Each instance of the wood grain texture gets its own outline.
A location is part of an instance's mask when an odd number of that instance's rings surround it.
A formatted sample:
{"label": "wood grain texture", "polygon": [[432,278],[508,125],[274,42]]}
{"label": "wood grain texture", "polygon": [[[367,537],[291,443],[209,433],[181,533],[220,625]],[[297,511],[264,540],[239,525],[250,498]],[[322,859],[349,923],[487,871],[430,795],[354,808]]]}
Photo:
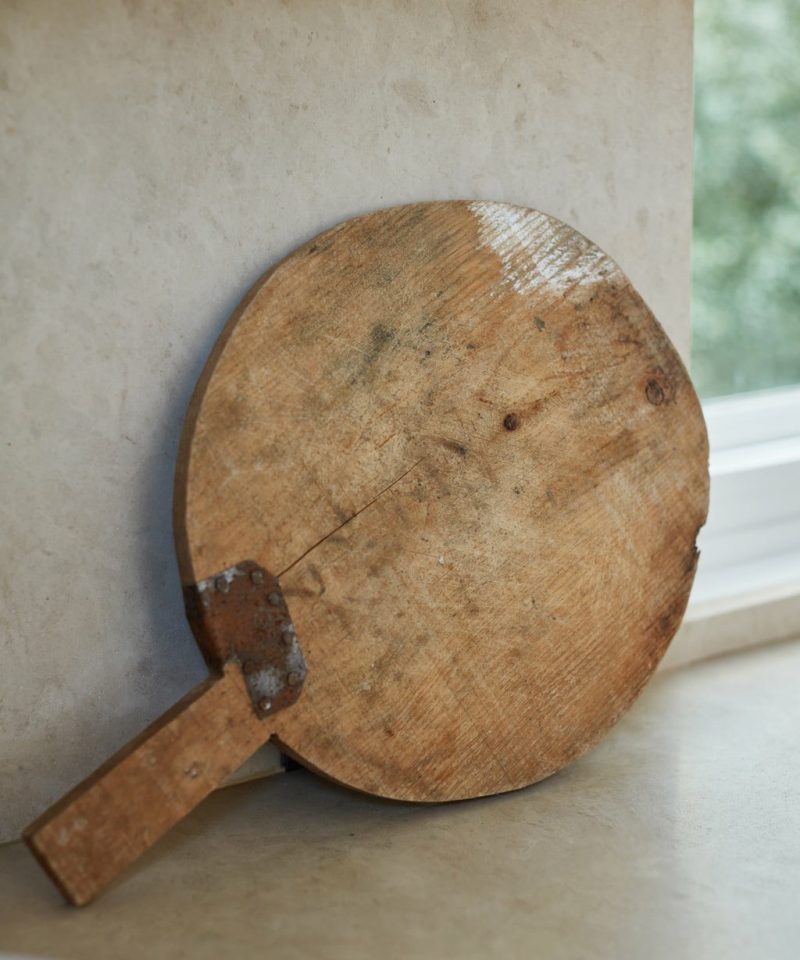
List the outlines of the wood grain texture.
{"label": "wood grain texture", "polygon": [[176,483],[175,530],[182,580],[192,584],[249,557],[280,577],[310,671],[300,703],[274,718],[276,738],[305,764],[340,782],[378,795],[421,801],[449,800],[515,789],[550,775],[598,740],[632,702],[656,666],[683,615],[696,566],[695,537],[707,514],[707,437],[699,404],[684,367],[660,326],[616,264],[579,233],[542,213],[501,204],[456,202],[402,206],[344,223],[299,249],[261,280],[223,333],[197,388],[186,422]]}
{"label": "wood grain texture", "polygon": [[272,728],[255,716],[238,664],[230,664],[223,674],[201,685],[24,831],[28,846],[68,900],[78,906],[86,904],[169,829],[181,819],[268,739]]}

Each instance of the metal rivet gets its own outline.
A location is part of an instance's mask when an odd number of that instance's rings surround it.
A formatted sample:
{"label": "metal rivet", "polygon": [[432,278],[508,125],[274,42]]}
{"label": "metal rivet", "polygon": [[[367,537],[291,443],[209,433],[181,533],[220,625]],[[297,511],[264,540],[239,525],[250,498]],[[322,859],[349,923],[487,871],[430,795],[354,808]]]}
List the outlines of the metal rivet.
{"label": "metal rivet", "polygon": [[272,606],[276,607],[280,606],[280,597],[277,593],[273,592],[268,595],[268,601]]}
{"label": "metal rivet", "polygon": [[253,583],[257,585],[263,584],[264,580],[264,572],[259,569],[253,569],[250,574],[250,578]]}
{"label": "metal rivet", "polygon": [[272,706],[272,701],[265,697],[261,697],[258,702],[258,708],[263,712],[268,712]]}
{"label": "metal rivet", "polygon": [[228,592],[230,588],[230,584],[228,580],[223,576],[221,576],[216,578],[214,585],[216,590],[224,593]]}
{"label": "metal rivet", "polygon": [[295,672],[290,672],[287,676],[287,684],[290,686],[296,686],[302,681],[302,677],[299,673]]}
{"label": "metal rivet", "polygon": [[504,417],[503,424],[504,428],[508,431],[515,431],[519,425],[519,417],[514,413],[509,413]]}

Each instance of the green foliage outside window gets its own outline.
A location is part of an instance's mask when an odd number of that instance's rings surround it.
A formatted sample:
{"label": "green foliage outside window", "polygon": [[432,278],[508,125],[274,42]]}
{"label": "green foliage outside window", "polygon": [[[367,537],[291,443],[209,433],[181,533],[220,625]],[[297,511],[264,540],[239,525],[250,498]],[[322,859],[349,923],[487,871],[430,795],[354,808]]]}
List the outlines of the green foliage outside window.
{"label": "green foliage outside window", "polygon": [[695,197],[693,263],[693,330],[692,371],[701,395],[708,397],[800,382],[800,0],[696,0],[695,69]]}

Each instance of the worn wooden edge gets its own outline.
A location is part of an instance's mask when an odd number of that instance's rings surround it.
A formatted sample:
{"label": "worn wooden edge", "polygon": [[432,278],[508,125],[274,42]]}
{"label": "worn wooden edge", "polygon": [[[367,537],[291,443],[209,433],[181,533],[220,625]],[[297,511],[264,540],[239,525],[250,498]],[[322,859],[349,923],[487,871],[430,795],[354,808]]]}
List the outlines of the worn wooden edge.
{"label": "worn wooden edge", "polygon": [[548,779],[589,752],[605,738],[628,712],[653,678],[683,620],[688,604],[692,584],[696,574],[700,551],[695,547],[692,553],[693,562],[686,572],[688,585],[680,604],[673,608],[668,630],[664,634],[662,643],[652,658],[652,667],[628,693],[610,724],[595,732],[593,736],[584,738],[565,759],[542,772],[534,779],[499,789],[493,789],[482,792],[451,795],[439,794],[422,798],[403,794],[383,792],[379,794],[360,788],[334,776],[309,760],[290,745],[291,730],[282,731],[282,721],[287,720],[286,716],[276,718],[276,728],[270,740],[282,753],[316,775],[339,786],[363,795],[393,803],[402,803],[417,806],[461,803],[524,790]]}
{"label": "worn wooden edge", "polygon": [[349,221],[345,220],[317,235],[295,249],[268,268],[255,280],[223,326],[206,361],[192,393],[182,425],[174,474],[172,512],[173,530],[180,577],[184,587],[191,586],[205,578],[196,574],[188,548],[186,532],[186,514],[187,476],[195,428],[205,394],[218,362],[238,324],[263,286],[280,267],[295,257],[297,253],[317,242],[321,236],[331,235],[346,225]]}
{"label": "worn wooden edge", "polygon": [[74,905],[81,906],[85,902],[76,900],[70,887],[65,884],[49,858],[46,846],[41,844],[41,831],[72,805],[76,800],[158,731],[181,713],[189,705],[202,697],[218,677],[211,676],[200,683],[100,765],[82,781],[70,790],[25,828],[22,834],[22,838],[38,862],[65,898]]}
{"label": "worn wooden edge", "polygon": [[187,474],[195,428],[204,395],[218,361],[239,321],[263,285],[274,271],[281,265],[282,260],[261,274],[252,285],[224,325],[213,346],[196,383],[182,424],[173,481],[172,520],[181,580],[184,587],[192,586],[202,578],[193,576],[191,560],[183,546],[186,542],[185,525],[187,485]]}
{"label": "worn wooden edge", "polygon": [[183,712],[190,704],[201,698],[208,689],[223,675],[220,671],[219,676],[211,676],[196,686],[140,732],[94,770],[82,781],[64,795],[23,830],[23,839],[27,841],[48,822],[64,810],[88,787],[99,780],[108,772],[133,752],[166,724]]}
{"label": "worn wooden edge", "polygon": [[[114,777],[125,779],[124,766],[142,747],[166,734],[171,726],[194,708],[201,711],[203,698],[218,692],[222,696],[229,688],[237,703],[241,702],[240,716],[228,718],[247,725],[241,737],[243,759],[270,739],[273,726],[257,717],[251,706],[239,664],[229,663],[222,672],[202,682],[101,765],[84,780],[53,805],[24,830],[23,839],[31,852],[65,898],[76,907],[90,902],[135,860],[197,805],[231,772],[229,760],[211,767],[209,777],[193,781],[192,796],[177,796],[169,789],[176,770],[154,766],[154,775],[163,779],[170,800],[169,811],[150,817],[150,811],[137,804],[134,782],[124,796],[117,796],[122,812],[101,795],[91,799],[97,787],[113,794],[121,784],[114,781]],[[70,834],[63,840],[53,833],[62,817],[71,815],[82,820],[81,806],[87,804],[106,811],[108,819],[118,821],[121,851],[106,850],[93,871],[91,862],[93,852],[70,847]],[[126,830],[143,822],[148,825],[138,840],[128,840]],[[214,741],[205,741],[202,746],[211,754],[218,748]],[[92,835],[97,829],[89,820],[89,831]],[[177,727],[174,735],[180,743],[181,732]],[[109,825],[104,818],[103,829]]]}

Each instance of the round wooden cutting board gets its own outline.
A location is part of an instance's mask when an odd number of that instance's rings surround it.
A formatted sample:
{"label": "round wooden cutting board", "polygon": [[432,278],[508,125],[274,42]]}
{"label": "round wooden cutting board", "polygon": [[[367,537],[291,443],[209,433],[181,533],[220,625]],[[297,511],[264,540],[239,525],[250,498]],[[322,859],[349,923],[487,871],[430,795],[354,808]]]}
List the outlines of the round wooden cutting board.
{"label": "round wooden cutting board", "polygon": [[660,326],[616,265],[592,243],[562,223],[535,211],[497,203],[453,202],[409,205],[347,221],[300,248],[259,281],[224,330],[199,381],[184,427],[175,490],[175,533],[189,619],[211,675],[28,827],[25,841],[70,902],[86,904],[270,738],[316,771],[349,786],[383,796],[418,801],[453,800],[513,790],[550,775],[595,743],[633,701],[658,663],[684,612],[697,562],[696,537],[707,513],[707,440],[700,406],[685,370]]}
{"label": "round wooden cutting board", "polygon": [[684,613],[697,562],[695,539],[708,511],[707,439],[700,405],[681,361],[651,312],[613,261],[575,230],[543,213],[499,203],[444,202],[397,207],[351,220],[305,244],[260,280],[225,329],[200,380],[185,426],[176,485],[175,531],[183,582],[192,585],[250,558],[279,578],[309,670],[299,702],[270,719],[276,740],[305,764],[346,785],[383,796],[421,801],[451,800],[512,790],[552,774],[597,741],[630,705],[660,660]]}

